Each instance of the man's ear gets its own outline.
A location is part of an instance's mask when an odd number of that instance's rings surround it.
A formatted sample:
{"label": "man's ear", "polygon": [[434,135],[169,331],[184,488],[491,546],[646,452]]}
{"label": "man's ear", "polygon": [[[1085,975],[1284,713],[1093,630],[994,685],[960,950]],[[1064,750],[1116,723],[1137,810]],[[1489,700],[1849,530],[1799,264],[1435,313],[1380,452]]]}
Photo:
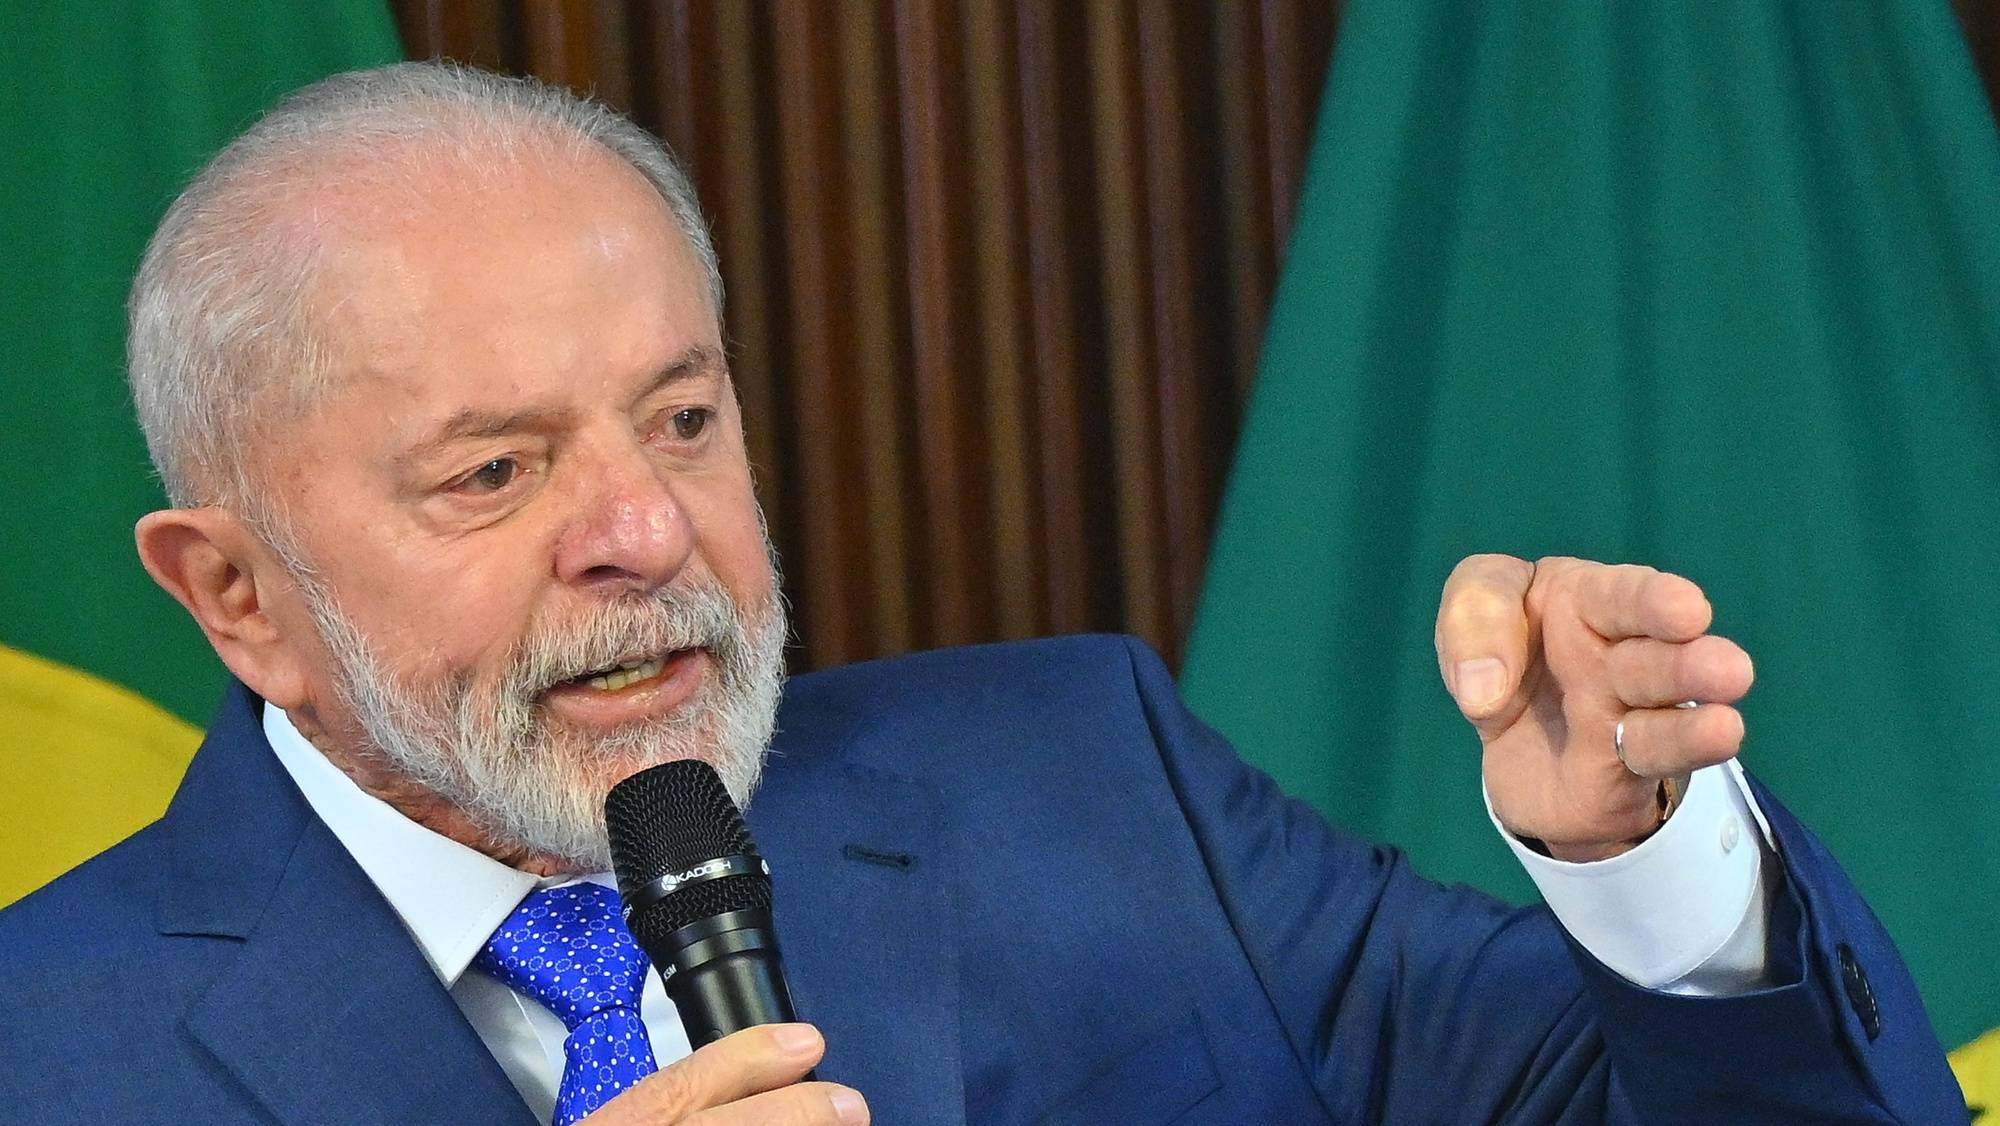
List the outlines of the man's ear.
{"label": "man's ear", "polygon": [[266,597],[281,582],[291,584],[275,557],[235,515],[217,507],[157,510],[141,518],[134,529],[139,558],[154,581],[189,611],[227,667],[259,696],[281,708],[295,708],[306,699],[305,654],[270,615]]}

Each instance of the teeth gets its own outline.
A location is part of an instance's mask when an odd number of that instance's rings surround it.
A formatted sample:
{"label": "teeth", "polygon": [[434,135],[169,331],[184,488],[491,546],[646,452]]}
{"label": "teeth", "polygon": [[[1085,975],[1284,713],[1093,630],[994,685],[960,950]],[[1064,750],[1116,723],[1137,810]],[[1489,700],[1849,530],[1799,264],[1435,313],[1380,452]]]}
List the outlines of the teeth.
{"label": "teeth", "polygon": [[599,691],[615,691],[658,676],[664,668],[664,659],[652,658],[623,664],[610,673],[590,678],[583,683]]}

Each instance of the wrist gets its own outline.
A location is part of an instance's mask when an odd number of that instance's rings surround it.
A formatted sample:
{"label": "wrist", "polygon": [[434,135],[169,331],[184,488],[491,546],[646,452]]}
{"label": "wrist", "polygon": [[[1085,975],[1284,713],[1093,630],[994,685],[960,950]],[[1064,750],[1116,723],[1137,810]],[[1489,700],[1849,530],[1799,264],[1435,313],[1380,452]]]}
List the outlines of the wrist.
{"label": "wrist", "polygon": [[1684,775],[1659,780],[1656,791],[1656,806],[1653,823],[1636,835],[1608,841],[1560,842],[1546,841],[1515,834],[1525,844],[1538,853],[1566,863],[1591,863],[1607,860],[1625,853],[1645,842],[1665,826],[1683,800],[1690,777]]}

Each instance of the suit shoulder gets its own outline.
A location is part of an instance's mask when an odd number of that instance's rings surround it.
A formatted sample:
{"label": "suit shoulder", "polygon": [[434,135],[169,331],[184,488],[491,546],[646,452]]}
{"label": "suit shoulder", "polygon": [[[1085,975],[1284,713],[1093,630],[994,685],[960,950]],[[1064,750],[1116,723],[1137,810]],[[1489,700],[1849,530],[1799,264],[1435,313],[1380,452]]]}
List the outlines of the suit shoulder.
{"label": "suit shoulder", "polygon": [[966,709],[1003,711],[1080,698],[1103,700],[1109,694],[1131,698],[1133,682],[1167,675],[1158,657],[1142,640],[1124,635],[1089,634],[938,649],[854,664],[795,677],[786,690],[786,706],[803,710],[834,709],[865,717],[891,707],[898,712],[919,711],[963,715]]}
{"label": "suit shoulder", "polygon": [[[116,947],[141,932],[152,934],[151,913],[156,896],[161,853],[162,827],[157,821],[0,911],[0,947],[8,950],[14,968],[63,961],[90,961],[109,946]],[[23,973],[8,975],[21,981]]]}
{"label": "suit shoulder", "polygon": [[1125,762],[1138,769],[1158,771],[1152,723],[1155,707],[1173,698],[1174,686],[1159,658],[1138,639],[1113,635],[1081,635],[928,651],[802,675],[789,684],[773,750],[775,758],[815,759],[833,752],[902,776],[936,776],[941,763],[981,763],[981,777],[995,783],[1003,773],[1032,778],[1050,769],[1087,760]]}

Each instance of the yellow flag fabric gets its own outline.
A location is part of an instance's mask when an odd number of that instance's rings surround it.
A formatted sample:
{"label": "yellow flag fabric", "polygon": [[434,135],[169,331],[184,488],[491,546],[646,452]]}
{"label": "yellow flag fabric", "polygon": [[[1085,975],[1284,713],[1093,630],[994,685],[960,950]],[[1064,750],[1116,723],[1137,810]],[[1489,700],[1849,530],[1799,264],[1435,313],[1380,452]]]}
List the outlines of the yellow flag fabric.
{"label": "yellow flag fabric", "polygon": [[0,761],[0,906],[6,905],[160,816],[202,737],[197,729],[132,692],[80,671],[0,645],[0,714],[8,721]]}
{"label": "yellow flag fabric", "polygon": [[1950,1062],[1964,1093],[1974,1121],[1980,1123],[2000,1121],[2000,1029],[1995,1029],[1951,1054]]}

